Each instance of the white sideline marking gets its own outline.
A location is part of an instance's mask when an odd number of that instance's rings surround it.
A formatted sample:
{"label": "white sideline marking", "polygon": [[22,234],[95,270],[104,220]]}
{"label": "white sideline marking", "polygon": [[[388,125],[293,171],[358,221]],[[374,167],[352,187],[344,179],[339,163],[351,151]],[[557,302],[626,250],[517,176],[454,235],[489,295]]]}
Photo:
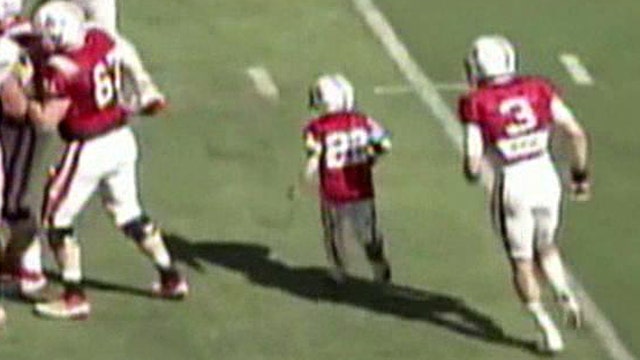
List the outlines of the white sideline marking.
{"label": "white sideline marking", "polygon": [[593,78],[578,56],[574,54],[568,53],[560,54],[559,59],[576,84],[586,86],[592,86],[595,82]]}
{"label": "white sideline marking", "polygon": [[[462,138],[461,129],[454,114],[438,92],[433,83],[410,55],[405,45],[401,42],[390,24],[383,14],[371,0],[352,0],[357,10],[391,57],[408,82],[416,91],[421,100],[428,106],[451,140],[455,144],[458,151],[462,151]],[[635,358],[618,337],[616,330],[573,275],[569,274],[575,283],[577,291],[583,303],[585,314],[585,320],[593,329],[596,336],[613,360],[635,360]],[[483,182],[486,189],[491,185],[490,180],[483,176]]]}
{"label": "white sideline marking", "polygon": [[279,90],[273,79],[271,75],[265,67],[259,66],[255,66],[247,69],[246,72],[251,79],[258,93],[262,96],[270,100],[274,101],[279,98]]}
{"label": "white sideline marking", "polygon": [[[380,85],[374,87],[374,94],[379,95],[396,95],[407,94],[412,92],[412,87],[405,85]],[[465,83],[438,83],[433,85],[437,90],[442,91],[460,92],[468,90],[468,85]]]}

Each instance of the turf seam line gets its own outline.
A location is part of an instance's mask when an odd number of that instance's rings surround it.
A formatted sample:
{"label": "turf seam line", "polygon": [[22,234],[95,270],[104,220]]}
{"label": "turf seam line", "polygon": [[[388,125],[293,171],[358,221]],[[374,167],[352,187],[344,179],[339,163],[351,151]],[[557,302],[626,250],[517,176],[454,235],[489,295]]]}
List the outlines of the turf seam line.
{"label": "turf seam line", "polygon": [[[458,152],[462,152],[462,135],[461,128],[454,113],[439,93],[433,82],[425,73],[410,54],[405,44],[401,41],[390,23],[378,7],[370,0],[352,0],[357,11],[394,62],[406,80],[415,91],[417,95],[433,114],[449,138],[454,144]],[[637,360],[621,341],[614,326],[598,307],[569,269],[568,271],[571,279],[584,307],[587,322],[593,330],[597,338],[610,357],[615,360]],[[483,186],[488,190],[491,186],[491,176],[483,176]],[[490,172],[490,168],[484,167]]]}

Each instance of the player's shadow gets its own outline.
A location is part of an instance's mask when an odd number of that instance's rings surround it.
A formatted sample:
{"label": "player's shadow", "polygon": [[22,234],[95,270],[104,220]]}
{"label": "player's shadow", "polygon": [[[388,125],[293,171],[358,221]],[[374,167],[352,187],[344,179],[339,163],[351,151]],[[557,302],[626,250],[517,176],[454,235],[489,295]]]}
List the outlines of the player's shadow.
{"label": "player's shadow", "polygon": [[241,242],[191,242],[175,234],[164,237],[176,260],[200,272],[204,272],[203,261],[234,271],[241,272],[252,284],[280,290],[292,295],[313,301],[322,301],[350,305],[377,313],[395,316],[405,319],[428,322],[468,337],[505,346],[515,347],[528,351],[536,352],[535,343],[507,335],[488,315],[470,307],[461,299],[446,294],[397,285],[383,286],[361,278],[349,277],[345,285],[338,288],[327,285],[325,269],[317,267],[299,267],[291,266],[270,256],[270,249],[264,245]]}

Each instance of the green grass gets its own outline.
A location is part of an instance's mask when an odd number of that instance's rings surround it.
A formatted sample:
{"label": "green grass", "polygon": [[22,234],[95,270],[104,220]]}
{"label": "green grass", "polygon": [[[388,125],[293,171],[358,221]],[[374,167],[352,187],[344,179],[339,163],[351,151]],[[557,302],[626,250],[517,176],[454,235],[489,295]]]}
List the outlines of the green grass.
{"label": "green grass", "polygon": [[[482,190],[466,186],[459,172],[459,157],[430,113],[412,94],[384,97],[373,94],[373,86],[403,84],[403,78],[346,0],[196,0],[169,2],[138,0],[121,3],[123,31],[138,44],[151,70],[172,101],[167,117],[143,120],[137,127],[143,147],[142,178],[144,204],[171,236],[169,240],[190,276],[194,295],[183,303],[156,301],[141,295],[154,273],[131,244],[126,243],[94,203],[83,217],[80,228],[94,314],[86,323],[57,323],[34,318],[25,304],[9,303],[10,329],[0,341],[0,357],[18,359],[316,359],[538,359],[521,345],[536,338],[535,330],[510,289],[508,267],[500,242],[492,233]],[[629,1],[604,16],[605,3],[579,7],[578,1],[563,2],[561,13],[556,2],[484,1],[475,5],[467,1],[434,1],[384,0],[380,4],[427,73],[438,81],[460,81],[462,55],[474,35],[488,31],[504,31],[521,43],[527,69],[548,74],[567,88],[567,95],[595,138],[596,202],[583,207],[570,206],[563,238],[569,259],[591,293],[637,351],[632,335],[638,319],[631,300],[640,290],[633,277],[634,252],[634,183],[639,175],[634,159],[632,94],[638,93],[631,75],[637,51],[629,41],[634,28],[630,10],[638,7]],[[360,250],[352,246],[353,269],[358,276],[342,294],[327,293],[320,284],[324,261],[316,201],[312,196],[290,203],[284,195],[302,160],[300,130],[306,118],[306,87],[319,73],[342,71],[356,84],[359,105],[387,125],[394,135],[394,153],[377,169],[381,223],[389,240],[397,288],[382,292],[368,283],[369,273]],[[594,72],[599,85],[590,89],[576,89],[555,59],[560,50],[576,51]],[[257,96],[244,70],[253,64],[267,66],[281,90],[281,100],[274,104]],[[567,332],[567,359],[604,359],[604,352],[589,329],[578,333]]]}

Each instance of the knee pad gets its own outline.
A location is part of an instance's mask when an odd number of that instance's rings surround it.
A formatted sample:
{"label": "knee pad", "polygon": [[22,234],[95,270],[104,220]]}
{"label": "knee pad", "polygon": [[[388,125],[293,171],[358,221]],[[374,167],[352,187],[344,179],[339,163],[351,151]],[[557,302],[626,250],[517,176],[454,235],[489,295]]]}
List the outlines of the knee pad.
{"label": "knee pad", "polygon": [[122,230],[125,235],[126,236],[134,241],[139,244],[141,243],[156,230],[156,228],[148,216],[143,215],[126,223],[121,227]]}
{"label": "knee pad", "polygon": [[369,244],[365,245],[365,250],[367,257],[370,261],[382,261],[384,258],[384,248],[383,241],[379,240],[377,240]]}

